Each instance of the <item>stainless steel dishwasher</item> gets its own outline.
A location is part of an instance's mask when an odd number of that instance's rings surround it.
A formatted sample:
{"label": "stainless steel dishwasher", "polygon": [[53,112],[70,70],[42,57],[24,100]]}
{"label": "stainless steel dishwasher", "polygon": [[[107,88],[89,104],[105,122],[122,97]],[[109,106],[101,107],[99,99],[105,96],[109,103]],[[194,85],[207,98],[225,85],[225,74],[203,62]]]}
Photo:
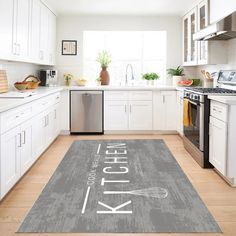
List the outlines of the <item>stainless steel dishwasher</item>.
{"label": "stainless steel dishwasher", "polygon": [[85,133],[102,134],[103,132],[103,91],[83,91],[73,90],[71,91],[70,92],[70,132],[71,134],[82,133],[87,134]]}

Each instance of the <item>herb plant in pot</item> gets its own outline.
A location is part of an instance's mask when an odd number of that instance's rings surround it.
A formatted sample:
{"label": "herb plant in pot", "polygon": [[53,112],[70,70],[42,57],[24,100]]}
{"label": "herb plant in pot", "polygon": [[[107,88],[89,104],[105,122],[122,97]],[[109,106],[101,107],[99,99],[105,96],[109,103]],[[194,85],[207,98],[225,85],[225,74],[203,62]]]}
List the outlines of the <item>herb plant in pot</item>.
{"label": "herb plant in pot", "polygon": [[100,73],[101,83],[101,85],[109,85],[110,79],[109,74],[107,70],[108,65],[111,63],[111,56],[108,52],[104,50],[105,51],[99,52],[97,60],[97,62],[101,63],[100,64],[102,69]]}
{"label": "herb plant in pot", "polygon": [[155,73],[146,73],[142,75],[142,78],[146,80],[148,85],[154,85],[154,81],[160,78],[159,74]]}
{"label": "herb plant in pot", "polygon": [[184,69],[182,67],[178,66],[176,69],[172,68],[168,69],[167,72],[168,74],[172,76],[172,82],[173,86],[177,86],[179,82],[183,80],[184,73],[183,75],[183,73]]}

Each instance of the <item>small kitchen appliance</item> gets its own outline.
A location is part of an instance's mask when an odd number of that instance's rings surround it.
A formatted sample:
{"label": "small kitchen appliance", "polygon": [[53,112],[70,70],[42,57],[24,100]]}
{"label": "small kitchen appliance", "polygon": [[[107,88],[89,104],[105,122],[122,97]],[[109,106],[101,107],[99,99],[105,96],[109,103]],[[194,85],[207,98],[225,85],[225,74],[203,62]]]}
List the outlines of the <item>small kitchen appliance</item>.
{"label": "small kitchen appliance", "polygon": [[39,72],[39,76],[40,82],[41,80],[40,86],[57,86],[57,71],[55,70],[40,70]]}
{"label": "small kitchen appliance", "polygon": [[[211,88],[199,88],[201,87],[193,88],[186,88],[184,91],[184,98],[188,104],[188,113],[190,114],[191,120],[188,125],[184,124],[184,135],[183,139],[185,148],[190,152],[194,159],[198,162],[201,167],[206,168],[211,168],[212,166],[209,161],[209,128],[210,106],[210,100],[208,99],[208,95],[227,96],[236,96],[236,86],[234,91],[233,85],[236,85],[236,70],[228,71],[223,71],[223,70],[219,72],[217,81],[219,87]],[[229,86],[226,88],[224,87]]]}

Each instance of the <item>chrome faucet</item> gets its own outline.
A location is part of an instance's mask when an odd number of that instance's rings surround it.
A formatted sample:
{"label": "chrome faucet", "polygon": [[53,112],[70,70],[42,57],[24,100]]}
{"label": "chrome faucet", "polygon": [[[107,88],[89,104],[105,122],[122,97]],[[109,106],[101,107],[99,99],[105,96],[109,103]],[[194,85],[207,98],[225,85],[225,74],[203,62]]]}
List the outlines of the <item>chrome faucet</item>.
{"label": "chrome faucet", "polygon": [[135,82],[134,81],[134,77],[133,68],[131,64],[127,64],[126,69],[125,82],[127,86],[128,82],[128,71],[129,67],[131,71],[131,81]]}

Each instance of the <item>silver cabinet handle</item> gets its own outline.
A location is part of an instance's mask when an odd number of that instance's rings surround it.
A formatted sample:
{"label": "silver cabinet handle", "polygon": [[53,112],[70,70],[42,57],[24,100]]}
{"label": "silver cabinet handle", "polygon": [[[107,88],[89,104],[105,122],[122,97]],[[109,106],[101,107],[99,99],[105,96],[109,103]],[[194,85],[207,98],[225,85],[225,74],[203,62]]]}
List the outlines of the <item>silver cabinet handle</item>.
{"label": "silver cabinet handle", "polygon": [[125,114],[127,111],[127,105],[125,105]]}
{"label": "silver cabinet handle", "polygon": [[165,95],[163,95],[163,103],[165,103]]}
{"label": "silver cabinet handle", "polygon": [[21,147],[22,145],[22,138],[21,133],[18,133],[18,138],[19,136],[18,143],[18,147]]}
{"label": "silver cabinet handle", "polygon": [[132,111],[132,105],[130,103],[130,114]]}
{"label": "silver cabinet handle", "polygon": [[44,127],[48,126],[47,125],[47,116],[45,116],[44,119]]}
{"label": "silver cabinet handle", "polygon": [[23,139],[22,144],[26,144],[26,131],[23,131],[22,134],[23,138],[21,139]]}

